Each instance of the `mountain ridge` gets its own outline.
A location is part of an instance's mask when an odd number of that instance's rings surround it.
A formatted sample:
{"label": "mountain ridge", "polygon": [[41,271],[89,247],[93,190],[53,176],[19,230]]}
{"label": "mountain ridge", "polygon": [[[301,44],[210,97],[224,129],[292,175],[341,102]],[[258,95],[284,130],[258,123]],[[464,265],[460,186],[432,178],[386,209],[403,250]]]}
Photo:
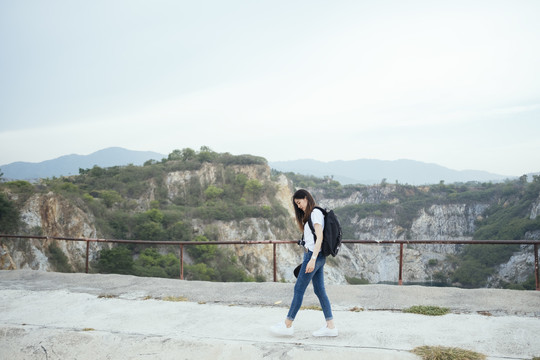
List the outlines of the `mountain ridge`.
{"label": "mountain ridge", "polygon": [[16,162],[4,165],[0,165],[0,171],[5,174],[3,177],[8,180],[33,180],[43,178],[63,176],[78,175],[80,168],[91,168],[95,165],[102,167],[106,167],[119,166],[131,164],[136,165],[141,165],[146,161],[153,159],[158,160],[167,156],[153,151],[140,151],[130,150],[119,147],[111,147],[99,150],[88,155],[69,154],[57,158],[36,163],[26,162]]}
{"label": "mountain ridge", "polygon": [[361,159],[345,161],[341,160],[326,162],[310,159],[270,162],[270,167],[283,172],[292,172],[321,177],[328,176],[345,185],[350,184],[363,184],[370,185],[380,183],[384,181],[390,183],[396,182],[417,185],[433,184],[442,181],[449,183],[475,181],[502,181],[516,176],[501,175],[479,170],[453,170],[434,163],[426,163],[409,159],[389,160]]}
{"label": "mountain ridge", "polygon": [[[291,172],[319,177],[330,177],[344,185],[353,184],[361,184],[370,185],[385,182],[391,183],[398,182],[403,184],[418,185],[433,184],[443,181],[447,183],[475,181],[503,181],[507,179],[517,177],[490,173],[477,170],[453,170],[434,163],[426,163],[409,159],[389,160],[364,159],[350,160],[338,160],[327,162],[310,159],[300,159],[296,160],[268,162],[270,167],[281,172]],[[149,160],[159,160],[168,156],[157,152],[129,150],[119,147],[109,147],[87,155],[72,154],[36,163],[26,162],[16,162],[0,166],[0,170],[4,175],[4,180],[34,180],[43,178],[75,175],[79,174],[79,169],[91,168],[95,165],[102,167],[121,166],[130,164],[140,165]]]}

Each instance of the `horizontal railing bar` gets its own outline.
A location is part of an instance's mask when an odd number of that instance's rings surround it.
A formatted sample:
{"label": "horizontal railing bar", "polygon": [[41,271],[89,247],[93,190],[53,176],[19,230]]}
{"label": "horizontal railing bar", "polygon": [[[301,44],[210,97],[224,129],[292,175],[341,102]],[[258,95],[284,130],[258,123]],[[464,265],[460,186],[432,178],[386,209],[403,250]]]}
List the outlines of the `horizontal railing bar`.
{"label": "horizontal railing bar", "polygon": [[[183,246],[188,245],[248,245],[261,244],[265,245],[274,244],[273,251],[274,277],[274,281],[277,281],[276,274],[276,244],[297,244],[297,241],[283,240],[244,240],[222,241],[161,241],[139,240],[111,239],[87,238],[62,237],[0,234],[0,238],[33,239],[71,241],[82,241],[86,242],[86,271],[88,274],[89,254],[89,242],[116,243],[158,245],[175,245],[181,247],[181,253],[180,257],[181,267],[181,273],[180,278],[183,279]],[[399,240],[343,240],[342,243],[347,244],[370,244],[375,245],[386,244],[390,245],[400,244],[399,269],[398,284],[402,285],[403,245],[408,244],[440,244],[444,245],[461,244],[504,245],[510,244],[521,245],[534,245],[535,269],[535,276],[536,290],[540,291],[540,282],[538,252],[538,247],[540,244],[540,240],[439,240]]]}
{"label": "horizontal railing bar", "polygon": [[[14,235],[0,234],[0,238],[15,238],[38,239],[49,239],[69,241],[80,241],[101,242],[120,243],[143,244],[168,245],[221,245],[266,244],[297,244],[297,241],[285,240],[242,240],[220,241],[206,241],[202,242],[192,241],[163,241],[141,240],[110,239],[96,238],[81,238],[67,237],[45,236],[19,235]],[[347,244],[513,244],[518,245],[522,244],[527,245],[540,245],[540,240],[534,240],[530,239],[524,240],[428,240],[399,240],[343,240],[342,243]]]}

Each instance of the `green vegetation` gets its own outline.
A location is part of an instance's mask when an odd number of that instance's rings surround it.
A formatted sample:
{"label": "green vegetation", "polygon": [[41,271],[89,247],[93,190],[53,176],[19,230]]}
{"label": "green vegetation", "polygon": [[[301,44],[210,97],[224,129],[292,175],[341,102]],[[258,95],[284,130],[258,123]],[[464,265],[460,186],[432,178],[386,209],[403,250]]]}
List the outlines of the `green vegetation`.
{"label": "green vegetation", "polygon": [[[185,241],[204,242],[210,239],[218,241],[216,233],[195,236],[190,219],[198,219],[209,225],[217,220],[238,221],[247,217],[264,218],[276,226],[282,226],[289,213],[274,198],[276,190],[272,184],[253,179],[238,171],[234,166],[247,165],[259,166],[268,164],[264,158],[247,155],[235,156],[227,153],[219,154],[206,147],[201,147],[200,152],[190,149],[176,150],[160,161],[148,161],[142,167],[133,165],[104,168],[96,166],[90,169],[79,169],[79,176],[45,179],[38,188],[26,182],[13,182],[2,185],[19,194],[52,191],[83,207],[94,215],[100,236],[107,238],[160,241]],[[178,255],[170,253],[164,254],[154,246],[118,246],[102,251],[94,266],[98,272],[173,278],[180,277],[180,261]],[[256,280],[247,276],[230,250],[206,245],[186,247],[191,261],[183,267],[186,279],[218,281],[252,281]],[[203,170],[204,164],[212,164],[215,178],[210,184],[203,176],[195,176],[192,172],[184,184],[179,179],[179,185],[171,189],[167,182],[167,174],[183,171]],[[0,196],[0,210],[17,218],[16,208]],[[141,212],[140,199],[151,196],[150,209]],[[50,254],[62,261],[54,248]],[[261,199],[267,199],[270,203],[263,203]],[[266,168],[260,167],[261,175]]]}
{"label": "green vegetation", "polygon": [[519,245],[467,245],[459,256],[459,266],[452,276],[452,281],[461,283],[462,286],[471,288],[484,286],[488,277],[498,265],[508,261],[514,252],[519,250]]}
{"label": "green vegetation", "polygon": [[345,276],[345,278],[348,284],[355,285],[364,285],[369,284],[369,281],[367,280],[368,279]]}
{"label": "green vegetation", "polygon": [[19,211],[17,207],[14,202],[10,201],[5,194],[0,192],[0,234],[14,234],[19,227],[20,221],[20,216]]}
{"label": "green vegetation", "polygon": [[58,272],[73,272],[72,268],[68,261],[68,258],[56,243],[52,243],[48,248],[48,257],[50,265]]}
{"label": "green vegetation", "polygon": [[[304,183],[309,184],[320,190],[325,191],[325,195],[337,198],[348,196],[355,190],[365,197],[367,202],[335,209],[341,221],[344,238],[355,239],[355,229],[353,223],[366,218],[390,218],[403,230],[406,239],[412,239],[410,232],[413,222],[422,210],[429,214],[432,205],[461,204],[468,206],[479,205],[488,206],[482,217],[475,222],[475,232],[466,235],[476,239],[503,240],[515,240],[524,239],[526,233],[540,230],[540,215],[534,219],[529,218],[530,210],[540,193],[540,176],[533,176],[533,181],[528,183],[526,177],[498,184],[473,182],[465,184],[456,184],[446,185],[442,182],[435,185],[417,187],[399,184],[391,185],[384,183],[384,188],[388,191],[385,196],[380,195],[383,185],[369,191],[365,186],[349,185],[341,187],[341,195],[334,195],[340,188],[334,187],[327,192],[328,185],[314,182],[308,183],[303,179]],[[433,278],[437,283],[444,284],[450,282],[466,288],[485,287],[488,278],[499,265],[508,261],[515,251],[519,251],[519,245],[466,245],[460,254],[447,260],[453,265],[453,270],[446,274],[436,270],[433,274]],[[534,289],[535,283],[529,278],[524,284],[500,284],[501,287],[516,289]],[[429,267],[434,267],[439,264],[430,261]]]}
{"label": "green vegetation", "polygon": [[[533,176],[533,183],[527,184],[522,177],[518,181],[508,182],[497,187],[491,186],[490,192],[492,196],[496,193],[496,199],[485,213],[483,219],[476,221],[477,227],[473,239],[508,240],[519,240],[524,238],[526,232],[540,229],[540,217],[530,220],[529,215],[532,203],[540,195],[540,176]],[[519,250],[519,245],[467,245],[459,256],[458,268],[452,275],[452,281],[460,284],[464,287],[484,287],[488,277],[497,266],[508,261],[514,252]],[[534,285],[530,280],[522,284],[515,285],[514,289],[534,289]],[[510,284],[504,287],[511,288]]]}
{"label": "green vegetation", "polygon": [[451,347],[433,346],[424,346],[420,347],[414,348],[411,352],[419,356],[424,360],[482,360],[487,359],[485,355],[475,352],[458,348]]}
{"label": "green vegetation", "polygon": [[[174,150],[166,159],[148,161],[142,166],[118,166],[106,168],[79,169],[79,176],[46,179],[35,185],[25,181],[0,182],[0,233],[43,235],[43,230],[23,228],[19,212],[23,204],[34,194],[56,193],[93,216],[99,237],[134,240],[195,242],[198,246],[186,246],[184,274],[187,279],[218,281],[265,281],[260,275],[255,278],[248,277],[231,250],[226,247],[217,247],[204,243],[213,240],[219,240],[215,226],[216,221],[239,221],[249,218],[265,219],[275,228],[284,229],[292,222],[288,213],[275,199],[277,190],[271,181],[264,181],[268,168],[264,158],[247,155],[236,156],[226,153],[217,153],[204,146],[198,151],[191,149]],[[297,188],[304,187],[324,193],[324,198],[345,199],[354,194],[360,198],[357,204],[335,209],[343,228],[345,239],[353,239],[358,230],[353,223],[365,218],[390,219],[399,231],[397,235],[406,239],[412,239],[411,226],[422,210],[429,214],[433,205],[456,204],[486,208],[469,234],[459,234],[477,239],[522,239],[529,233],[540,230],[540,217],[529,219],[531,206],[540,194],[540,176],[534,176],[532,182],[528,182],[526,177],[498,184],[473,182],[447,185],[443,183],[416,187],[404,184],[388,184],[384,178],[379,186],[349,185],[344,186],[330,177],[321,178],[285,173]],[[519,247],[511,245],[467,245],[458,255],[450,256],[445,260],[430,260],[428,265],[432,273],[432,280],[442,284],[453,284],[465,287],[483,287],[497,266],[507,261]],[[179,278],[180,264],[178,253],[168,253],[170,248],[145,245],[128,245],[102,250],[93,267],[98,272]],[[47,253],[53,266],[60,271],[73,271],[61,250],[52,244]],[[511,289],[534,289],[534,276],[522,284],[498,284]],[[365,284],[367,280],[348,276],[347,281],[351,284]],[[242,165],[250,165],[249,175],[242,169]],[[281,174],[272,170],[271,176]]]}
{"label": "green vegetation", "polygon": [[[291,179],[297,188],[312,188],[323,189],[327,197],[338,198],[344,198],[348,196],[353,191],[353,187],[350,186],[346,187],[342,186],[339,182],[334,180],[330,177],[319,178],[314,176],[297,174],[295,173],[289,172],[284,174],[290,179]],[[273,172],[275,174],[277,173],[274,169]]]}
{"label": "green vegetation", "polygon": [[[160,254],[156,248],[150,247],[141,251],[137,259],[133,260],[133,251],[124,246],[118,246],[108,250],[102,250],[96,267],[99,272],[104,273],[130,274],[138,276],[144,276],[168,278],[180,278],[180,260],[174,253]],[[218,281],[255,281],[246,275],[231,252],[213,245],[199,245],[195,246],[187,246],[188,253],[194,261],[194,265],[184,265],[185,279],[195,280]],[[203,236],[199,236],[194,240],[202,242],[209,241]]]}
{"label": "green vegetation", "polygon": [[433,316],[439,316],[447,314],[450,310],[449,308],[433,306],[418,305],[416,306],[412,306],[403,310],[403,312],[408,313],[412,313]]}

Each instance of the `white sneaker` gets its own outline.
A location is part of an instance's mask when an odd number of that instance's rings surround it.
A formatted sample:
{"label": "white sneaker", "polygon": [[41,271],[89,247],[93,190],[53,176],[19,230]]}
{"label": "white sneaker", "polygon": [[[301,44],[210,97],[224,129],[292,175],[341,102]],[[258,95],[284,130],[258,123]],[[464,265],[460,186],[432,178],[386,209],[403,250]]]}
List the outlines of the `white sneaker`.
{"label": "white sneaker", "polygon": [[292,324],[291,327],[287,327],[284,322],[281,322],[277,324],[272,326],[271,326],[270,330],[275,334],[277,335],[288,336],[292,336],[294,333],[294,328]]}
{"label": "white sneaker", "polygon": [[334,337],[338,336],[338,330],[337,328],[331,329],[325,326],[320,329],[314,332],[313,331],[313,336],[318,337]]}

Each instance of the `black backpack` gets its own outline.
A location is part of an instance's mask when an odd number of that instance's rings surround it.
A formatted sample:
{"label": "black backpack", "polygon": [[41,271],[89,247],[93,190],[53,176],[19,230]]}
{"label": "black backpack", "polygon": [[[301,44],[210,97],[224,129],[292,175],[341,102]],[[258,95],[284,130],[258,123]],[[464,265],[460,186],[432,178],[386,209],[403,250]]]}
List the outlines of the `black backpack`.
{"label": "black backpack", "polygon": [[[315,208],[320,210],[323,213],[324,217],[323,240],[321,248],[321,252],[325,257],[329,255],[336,256],[339,252],[342,240],[342,231],[341,226],[333,210],[328,211],[320,207],[316,206]],[[315,242],[317,239],[314,227],[310,216],[308,222],[310,228],[314,236]]]}

